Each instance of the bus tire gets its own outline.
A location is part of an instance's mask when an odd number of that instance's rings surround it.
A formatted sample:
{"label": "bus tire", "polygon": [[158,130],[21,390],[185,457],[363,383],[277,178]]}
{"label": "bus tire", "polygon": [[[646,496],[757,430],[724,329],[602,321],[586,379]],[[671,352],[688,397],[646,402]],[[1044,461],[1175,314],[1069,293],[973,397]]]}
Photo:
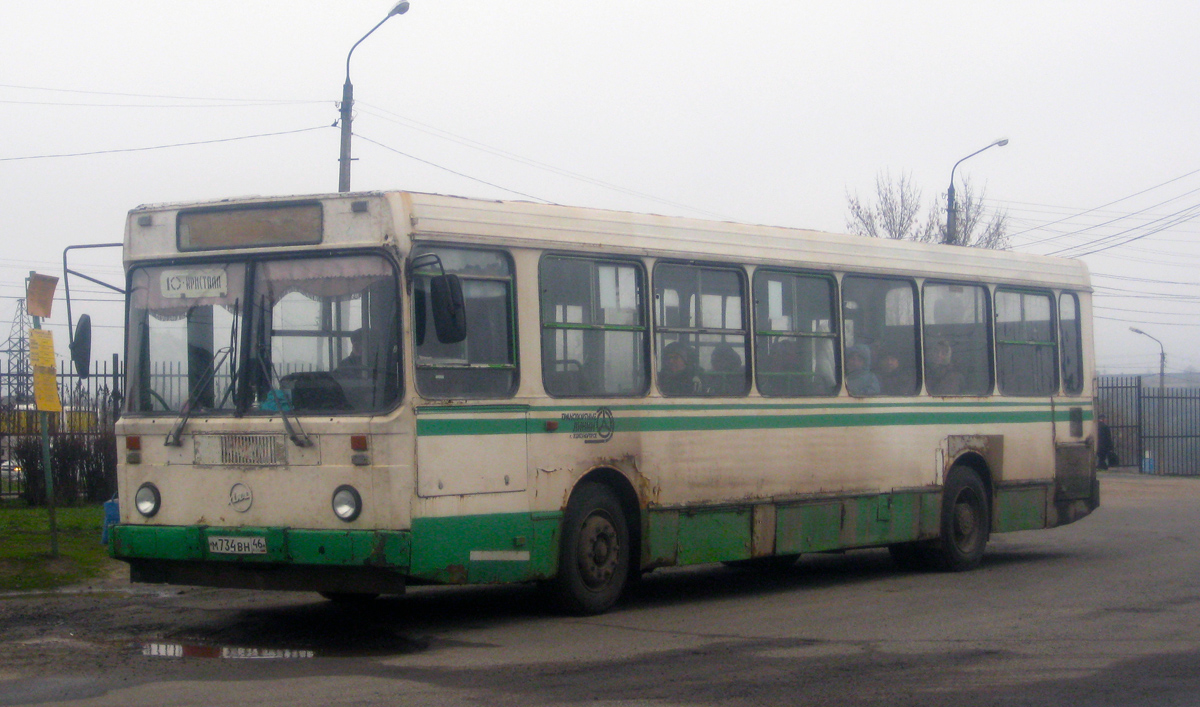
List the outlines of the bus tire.
{"label": "bus tire", "polygon": [[563,611],[578,615],[590,615],[604,612],[616,602],[627,583],[631,554],[627,519],[618,498],[608,486],[592,482],[583,482],[572,493],[564,515],[558,571],[553,583],[555,596]]}
{"label": "bus tire", "polygon": [[945,571],[965,571],[978,566],[984,553],[989,536],[990,526],[990,517],[987,491],[977,471],[965,465],[956,465],[951,468],[944,486],[939,538],[931,544],[929,557],[935,568]]}

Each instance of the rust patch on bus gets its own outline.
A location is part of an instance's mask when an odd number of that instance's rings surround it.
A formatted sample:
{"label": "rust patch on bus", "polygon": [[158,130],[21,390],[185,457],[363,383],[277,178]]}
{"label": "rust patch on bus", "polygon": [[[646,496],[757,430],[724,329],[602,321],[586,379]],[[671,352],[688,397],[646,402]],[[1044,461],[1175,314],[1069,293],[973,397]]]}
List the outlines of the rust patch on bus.
{"label": "rust patch on bus", "polygon": [[945,472],[949,470],[963,454],[970,452],[978,454],[983,458],[991,473],[994,483],[1003,479],[1004,435],[956,435],[947,437],[946,441],[947,451],[945,463]]}
{"label": "rust patch on bus", "polygon": [[[662,488],[640,472],[636,456],[632,453],[627,453],[620,456],[610,457],[596,457],[591,460],[588,469],[580,474],[578,478],[585,478],[600,470],[609,469],[621,475],[632,487],[642,507],[658,504]],[[564,491],[561,508],[565,510],[575,483]]]}

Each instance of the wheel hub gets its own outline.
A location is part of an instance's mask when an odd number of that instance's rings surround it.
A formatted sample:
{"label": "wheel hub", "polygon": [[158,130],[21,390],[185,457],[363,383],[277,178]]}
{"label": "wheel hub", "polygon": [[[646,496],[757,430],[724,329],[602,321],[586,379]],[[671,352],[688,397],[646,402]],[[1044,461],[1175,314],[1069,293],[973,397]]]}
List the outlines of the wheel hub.
{"label": "wheel hub", "polygon": [[610,519],[603,515],[593,514],[584,522],[580,536],[578,561],[582,577],[587,585],[594,588],[601,586],[611,579],[619,562],[620,548],[616,530]]}

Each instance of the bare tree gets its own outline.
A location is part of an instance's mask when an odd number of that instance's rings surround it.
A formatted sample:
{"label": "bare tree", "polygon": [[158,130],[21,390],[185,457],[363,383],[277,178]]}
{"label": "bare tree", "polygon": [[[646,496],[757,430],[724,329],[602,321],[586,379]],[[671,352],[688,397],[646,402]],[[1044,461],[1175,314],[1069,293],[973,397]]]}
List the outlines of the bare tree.
{"label": "bare tree", "polygon": [[[874,203],[861,201],[857,195],[847,195],[849,213],[846,226],[851,233],[865,236],[923,242],[941,243],[945,241],[946,229],[942,217],[946,209],[944,194],[935,199],[923,220],[920,216],[922,208],[922,192],[912,181],[910,174],[902,174],[897,180],[888,172],[882,172],[876,176],[876,199]],[[986,190],[981,191],[977,198],[969,179],[963,179],[963,187],[956,195],[957,225],[956,244],[982,248],[1003,249],[1008,247],[1007,228],[1007,214],[1003,210],[994,212],[990,221],[986,221],[983,201]]]}

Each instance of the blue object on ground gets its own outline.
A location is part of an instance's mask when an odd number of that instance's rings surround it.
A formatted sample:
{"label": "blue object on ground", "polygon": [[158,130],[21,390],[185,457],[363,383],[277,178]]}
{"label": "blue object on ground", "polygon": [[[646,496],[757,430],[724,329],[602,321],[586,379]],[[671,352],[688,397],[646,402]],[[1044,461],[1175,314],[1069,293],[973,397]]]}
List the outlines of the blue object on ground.
{"label": "blue object on ground", "polygon": [[103,504],[104,516],[101,544],[108,544],[110,535],[110,528],[118,524],[120,519],[118,498],[115,496]]}

